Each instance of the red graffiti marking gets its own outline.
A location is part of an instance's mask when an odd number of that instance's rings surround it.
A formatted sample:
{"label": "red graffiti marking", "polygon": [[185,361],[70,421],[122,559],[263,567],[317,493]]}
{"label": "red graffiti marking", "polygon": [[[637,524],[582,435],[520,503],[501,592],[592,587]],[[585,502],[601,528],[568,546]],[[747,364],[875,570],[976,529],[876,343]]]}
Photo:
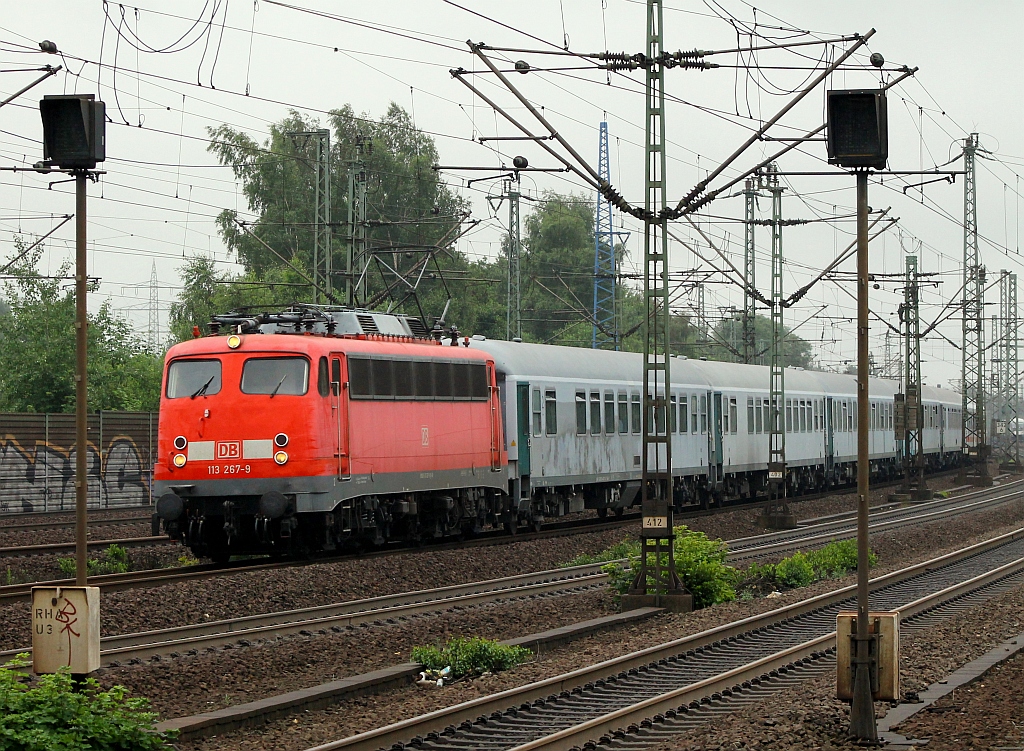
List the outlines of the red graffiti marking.
{"label": "red graffiti marking", "polygon": [[71,666],[72,654],[72,644],[71,637],[80,637],[80,633],[75,631],[73,627],[77,620],[77,609],[71,601],[65,599],[65,604],[57,614],[55,618],[57,622],[65,624],[60,633],[68,632],[68,665]]}

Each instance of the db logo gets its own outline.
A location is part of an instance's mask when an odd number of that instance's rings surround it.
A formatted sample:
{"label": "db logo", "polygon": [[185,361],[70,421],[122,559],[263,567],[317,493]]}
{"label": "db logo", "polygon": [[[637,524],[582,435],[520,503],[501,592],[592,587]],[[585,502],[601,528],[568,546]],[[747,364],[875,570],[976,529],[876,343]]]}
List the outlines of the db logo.
{"label": "db logo", "polygon": [[218,460],[231,459],[241,459],[241,445],[240,441],[218,441],[216,444],[216,455]]}

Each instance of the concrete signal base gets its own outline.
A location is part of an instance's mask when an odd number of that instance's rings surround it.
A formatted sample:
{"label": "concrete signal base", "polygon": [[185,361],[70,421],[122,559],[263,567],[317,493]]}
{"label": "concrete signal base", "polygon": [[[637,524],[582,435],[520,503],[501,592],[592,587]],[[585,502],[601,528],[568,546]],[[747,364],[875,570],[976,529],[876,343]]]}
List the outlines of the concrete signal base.
{"label": "concrete signal base", "polygon": [[794,529],[798,527],[796,516],[792,513],[772,513],[770,514],[761,514],[757,520],[757,524],[762,527],[768,529],[779,530]]}

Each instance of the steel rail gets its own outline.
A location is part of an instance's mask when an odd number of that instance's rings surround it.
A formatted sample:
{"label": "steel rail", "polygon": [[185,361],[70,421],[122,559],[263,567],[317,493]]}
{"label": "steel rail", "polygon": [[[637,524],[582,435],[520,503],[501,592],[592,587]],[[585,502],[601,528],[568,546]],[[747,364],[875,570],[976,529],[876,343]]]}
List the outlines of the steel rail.
{"label": "steel rail", "polygon": [[[55,522],[39,522],[16,524],[0,524],[0,535],[8,532],[50,529],[60,529],[73,528],[77,525],[75,521],[57,521]],[[90,529],[98,527],[123,525],[137,523],[151,523],[151,516],[138,516],[136,517],[123,517],[108,519],[89,519],[89,525]]]}
{"label": "steel rail", "polygon": [[[4,528],[3,522],[13,519],[27,519],[51,516],[73,516],[77,513],[75,509],[63,509],[63,510],[8,512],[0,513],[0,529]],[[112,506],[103,508],[88,508],[90,519],[93,514],[143,510],[154,511],[156,506],[150,504],[137,505]]]}
{"label": "steel rail", "polygon": [[[458,607],[471,607],[507,599],[516,599],[591,588],[604,584],[608,577],[600,571],[601,564],[586,565],[417,591],[304,608],[128,634],[106,636],[101,639],[101,656],[105,665],[114,660],[143,658],[191,649],[221,646],[244,639],[271,638],[307,631],[350,626],[406,617]],[[31,651],[31,647],[0,651],[0,659]]]}
{"label": "steel rail", "polygon": [[[65,543],[41,544],[6,547],[0,547],[0,559],[6,558],[75,552],[76,542]],[[87,546],[91,551],[106,548],[112,545],[118,545],[131,548],[151,546],[174,543],[167,535],[88,541]]]}
{"label": "steel rail", "polygon": [[[474,722],[493,713],[562,694],[610,676],[638,670],[654,663],[663,662],[682,654],[786,622],[840,603],[856,594],[855,584],[771,611],[717,627],[686,637],[598,663],[561,675],[466,702],[316,747],[309,751],[333,751],[338,748],[353,751],[372,751],[444,728]],[[872,579],[872,587],[879,588],[899,584],[1024,539],[1024,528],[985,541]],[[1024,567],[1024,557],[1017,562]]]}
{"label": "steel rail", "polygon": [[[653,716],[734,688],[746,681],[768,678],[771,671],[831,656],[836,647],[837,632],[833,631],[829,633],[710,678],[625,707],[548,736],[515,747],[510,751],[566,751],[598,740],[602,736],[631,724],[638,724]],[[925,611],[961,597],[1024,570],[1024,556],[1014,561],[939,591],[924,596],[899,608],[901,622]]]}

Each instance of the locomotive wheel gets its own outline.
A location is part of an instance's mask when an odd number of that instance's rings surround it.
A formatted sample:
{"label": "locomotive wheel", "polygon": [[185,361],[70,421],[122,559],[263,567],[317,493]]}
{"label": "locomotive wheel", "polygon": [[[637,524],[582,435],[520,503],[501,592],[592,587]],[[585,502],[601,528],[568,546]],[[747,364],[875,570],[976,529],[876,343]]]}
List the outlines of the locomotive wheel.
{"label": "locomotive wheel", "polygon": [[209,556],[214,563],[219,565],[223,565],[229,562],[231,555],[230,551],[221,549],[221,550],[212,551]]}
{"label": "locomotive wheel", "polygon": [[504,522],[503,526],[505,530],[509,535],[514,536],[518,533],[518,519],[512,519],[514,520]]}

